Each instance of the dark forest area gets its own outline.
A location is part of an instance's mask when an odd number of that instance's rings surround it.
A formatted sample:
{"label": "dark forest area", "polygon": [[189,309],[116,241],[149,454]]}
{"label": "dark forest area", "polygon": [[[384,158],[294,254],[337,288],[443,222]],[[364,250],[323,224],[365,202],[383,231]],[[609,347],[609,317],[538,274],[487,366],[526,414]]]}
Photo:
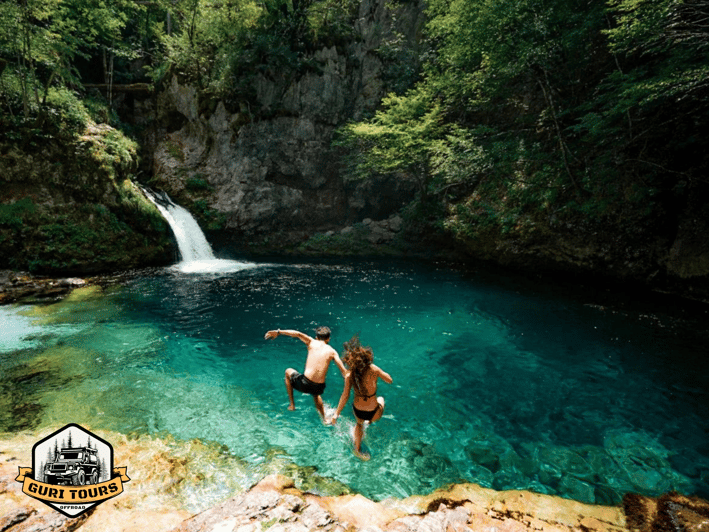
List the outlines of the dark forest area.
{"label": "dark forest area", "polygon": [[[426,23],[413,47],[394,36],[378,51],[388,63],[388,93],[375,113],[360,120],[340,124],[332,144],[342,156],[342,178],[352,180],[379,175],[416,180],[419,195],[408,208],[414,218],[449,237],[463,252],[500,262],[523,261],[533,248],[544,269],[566,260],[551,244],[562,239],[594,256],[597,270],[622,278],[623,263],[635,278],[708,278],[709,246],[703,237],[709,229],[709,153],[704,125],[709,121],[709,3],[705,0],[610,0],[603,2],[572,0],[431,0],[426,7]],[[254,120],[260,119],[251,79],[264,71],[295,77],[318,68],[311,58],[315,50],[357,41],[358,4],[350,0],[4,0],[0,5],[0,141],[3,153],[32,153],[47,144],[76,144],[89,123],[112,125],[117,131],[101,146],[108,161],[126,161],[142,132],[123,120],[114,103],[117,93],[159,91],[170,74],[199,88],[201,102],[221,100],[230,108],[246,107]],[[34,215],[33,205],[10,203],[4,196],[0,208],[0,233],[7,246],[20,223]],[[118,179],[136,179],[135,168],[124,162]],[[516,260],[509,249],[524,247]]]}

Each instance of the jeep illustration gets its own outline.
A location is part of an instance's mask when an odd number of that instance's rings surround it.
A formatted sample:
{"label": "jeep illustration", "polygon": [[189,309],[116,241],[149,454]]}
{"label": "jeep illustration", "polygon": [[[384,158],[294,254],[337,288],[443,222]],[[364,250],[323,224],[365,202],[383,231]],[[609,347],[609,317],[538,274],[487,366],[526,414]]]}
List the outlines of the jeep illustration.
{"label": "jeep illustration", "polygon": [[100,464],[97,455],[97,450],[90,447],[71,447],[69,448],[62,448],[54,460],[50,462],[45,466],[44,473],[47,484],[77,485],[93,484],[97,484],[100,477]]}

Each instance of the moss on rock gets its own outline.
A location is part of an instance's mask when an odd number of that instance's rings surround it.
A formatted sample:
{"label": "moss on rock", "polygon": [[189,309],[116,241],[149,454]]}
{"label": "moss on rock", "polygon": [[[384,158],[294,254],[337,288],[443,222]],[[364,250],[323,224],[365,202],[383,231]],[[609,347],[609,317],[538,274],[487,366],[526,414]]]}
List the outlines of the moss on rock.
{"label": "moss on rock", "polygon": [[155,207],[144,196],[132,180],[138,165],[136,144],[115,128],[91,123],[80,137],[70,142],[49,141],[41,153],[27,153],[14,144],[0,145],[0,178],[3,182],[0,194],[0,243],[4,250],[0,262],[0,268],[20,269],[50,274],[73,273],[93,273],[165,263],[173,257],[169,227]]}

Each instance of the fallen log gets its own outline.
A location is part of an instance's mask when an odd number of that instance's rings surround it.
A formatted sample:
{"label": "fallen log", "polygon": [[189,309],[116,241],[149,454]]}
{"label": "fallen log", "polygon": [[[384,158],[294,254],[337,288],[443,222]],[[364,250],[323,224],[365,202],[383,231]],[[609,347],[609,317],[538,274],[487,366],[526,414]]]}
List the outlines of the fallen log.
{"label": "fallen log", "polygon": [[143,93],[151,93],[153,89],[152,85],[145,83],[136,83],[132,84],[116,84],[112,85],[106,84],[84,84],[84,89],[98,89],[104,91],[108,91],[109,89],[114,93],[118,93],[120,92],[127,93],[131,92],[136,93],[140,92]]}

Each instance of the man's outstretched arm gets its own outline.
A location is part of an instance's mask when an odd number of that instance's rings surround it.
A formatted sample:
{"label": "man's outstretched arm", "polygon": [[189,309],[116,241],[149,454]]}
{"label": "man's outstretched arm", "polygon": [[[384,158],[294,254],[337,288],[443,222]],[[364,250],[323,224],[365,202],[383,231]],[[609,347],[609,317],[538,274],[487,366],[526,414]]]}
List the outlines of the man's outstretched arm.
{"label": "man's outstretched arm", "polygon": [[272,339],[278,336],[283,335],[292,337],[297,338],[304,342],[308,346],[313,339],[313,338],[299,331],[295,330],[284,330],[279,329],[275,330],[269,330],[265,335],[265,339]]}

